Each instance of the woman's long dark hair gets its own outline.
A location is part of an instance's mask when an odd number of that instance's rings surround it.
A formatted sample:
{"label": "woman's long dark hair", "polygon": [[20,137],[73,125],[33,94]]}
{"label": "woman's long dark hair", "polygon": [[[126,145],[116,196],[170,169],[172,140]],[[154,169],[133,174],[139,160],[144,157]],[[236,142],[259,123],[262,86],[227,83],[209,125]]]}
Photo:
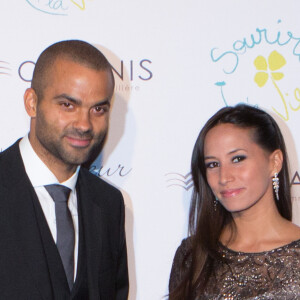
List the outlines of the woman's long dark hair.
{"label": "woman's long dark hair", "polygon": [[[169,300],[187,300],[194,299],[195,295],[200,296],[204,289],[212,269],[212,264],[215,259],[222,259],[218,253],[218,245],[221,233],[225,225],[231,226],[234,233],[234,225],[231,213],[218,204],[215,209],[214,204],[215,197],[207,182],[205,162],[204,161],[204,143],[207,133],[214,127],[219,124],[232,124],[240,128],[248,128],[253,130],[255,143],[267,151],[271,153],[277,149],[281,149],[283,156],[283,162],[281,171],[279,173],[280,186],[279,193],[279,201],[275,201],[279,212],[284,219],[291,220],[292,216],[292,211],[288,165],[286,149],[283,137],[278,126],[273,118],[265,112],[257,108],[242,104],[232,107],[227,107],[223,108],[210,118],[202,129],[197,139],[193,150],[191,166],[194,186],[190,209],[189,222],[189,234],[191,237],[191,249],[185,259],[191,259],[192,263],[190,268],[181,282],[169,295]],[[184,268],[185,262],[184,260],[181,267]]]}

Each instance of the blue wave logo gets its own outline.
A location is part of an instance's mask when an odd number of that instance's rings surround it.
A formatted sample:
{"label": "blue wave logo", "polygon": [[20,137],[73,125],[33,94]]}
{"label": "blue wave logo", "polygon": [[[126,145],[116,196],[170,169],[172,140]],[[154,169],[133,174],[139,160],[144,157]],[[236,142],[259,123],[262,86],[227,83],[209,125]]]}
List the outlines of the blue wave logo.
{"label": "blue wave logo", "polygon": [[75,8],[80,10],[83,11],[86,9],[86,0],[26,0],[27,3],[33,8],[41,12],[53,15],[57,15],[66,16],[68,15],[68,11],[72,8]]}
{"label": "blue wave logo", "polygon": [[179,173],[173,172],[172,172],[165,174],[166,177],[167,187],[178,186],[185,189],[187,191],[192,187],[193,187],[192,177],[191,172],[190,172],[185,175],[183,175]]}
{"label": "blue wave logo", "polygon": [[45,13],[53,15],[61,15],[66,16],[69,8],[67,4],[66,6],[66,0],[26,0],[26,1],[30,6],[39,11]]}
{"label": "blue wave logo", "polygon": [[0,75],[5,75],[9,76],[11,75],[10,72],[11,70],[9,66],[9,63],[5,61],[0,61]]}

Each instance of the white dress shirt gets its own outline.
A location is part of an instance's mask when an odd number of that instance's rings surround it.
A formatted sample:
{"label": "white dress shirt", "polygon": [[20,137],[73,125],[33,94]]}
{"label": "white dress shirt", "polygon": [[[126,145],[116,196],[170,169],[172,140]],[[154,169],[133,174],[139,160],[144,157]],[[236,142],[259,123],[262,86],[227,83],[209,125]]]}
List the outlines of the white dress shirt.
{"label": "white dress shirt", "polygon": [[33,186],[38,198],[52,235],[54,241],[56,244],[57,238],[56,220],[55,209],[55,204],[50,195],[44,187],[45,185],[54,184],[59,184],[68,187],[71,191],[68,202],[68,207],[71,213],[73,221],[75,234],[74,261],[74,282],[75,280],[77,271],[78,251],[79,232],[78,223],[77,195],[75,188],[80,167],[78,165],[76,172],[67,180],[60,183],[53,173],[48,168],[38,156],[32,147],[29,140],[28,135],[26,135],[20,142],[19,144],[21,155],[25,168],[27,174]]}

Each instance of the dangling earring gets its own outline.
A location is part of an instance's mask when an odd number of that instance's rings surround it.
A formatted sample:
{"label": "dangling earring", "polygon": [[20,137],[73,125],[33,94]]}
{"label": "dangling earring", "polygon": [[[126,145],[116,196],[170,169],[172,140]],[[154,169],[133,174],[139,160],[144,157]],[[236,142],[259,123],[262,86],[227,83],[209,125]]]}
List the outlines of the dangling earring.
{"label": "dangling earring", "polygon": [[218,201],[219,200],[215,195],[214,204],[213,202],[214,206],[214,211],[218,210],[217,209]]}
{"label": "dangling earring", "polygon": [[273,188],[275,193],[276,199],[278,202],[279,200],[279,181],[278,174],[276,171],[273,178],[272,177],[273,184]]}

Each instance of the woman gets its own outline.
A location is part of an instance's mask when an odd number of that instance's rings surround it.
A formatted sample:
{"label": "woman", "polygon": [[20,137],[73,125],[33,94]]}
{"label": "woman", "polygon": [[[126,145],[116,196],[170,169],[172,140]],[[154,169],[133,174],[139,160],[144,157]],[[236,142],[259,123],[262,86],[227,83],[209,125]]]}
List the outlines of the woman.
{"label": "woman", "polygon": [[292,214],[290,188],[287,157],[284,141],[279,128],[273,118],[262,110],[246,105],[222,108],[209,120],[201,131],[194,147],[192,158],[192,172],[194,187],[190,211],[189,226],[190,237],[182,242],[175,255],[171,273],[169,287],[170,291],[169,300],[214,299],[300,299],[300,228],[291,223]]}

